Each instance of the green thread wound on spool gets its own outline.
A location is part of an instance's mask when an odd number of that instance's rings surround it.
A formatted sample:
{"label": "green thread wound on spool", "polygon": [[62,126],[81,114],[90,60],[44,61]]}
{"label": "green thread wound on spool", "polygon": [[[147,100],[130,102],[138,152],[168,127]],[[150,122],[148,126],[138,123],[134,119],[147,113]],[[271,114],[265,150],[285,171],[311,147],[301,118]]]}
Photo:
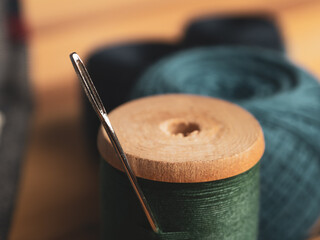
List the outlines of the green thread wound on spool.
{"label": "green thread wound on spool", "polygon": [[101,129],[98,136],[98,148],[102,157],[101,164],[102,220],[102,239],[134,239],[157,240],[201,239],[208,240],[212,239],[231,240],[256,240],[258,231],[259,191],[259,162],[264,150],[264,140],[261,127],[254,117],[246,111],[238,106],[222,100],[194,95],[186,95],[178,94],[148,97],[129,102],[117,108],[109,114],[110,119],[136,176],[150,206],[159,223],[161,232],[155,235],[151,230],[124,174],[106,133]]}
{"label": "green thread wound on spool", "polygon": [[257,233],[259,186],[259,163],[245,173],[226,179],[216,181],[200,183],[168,183],[139,179],[139,182],[153,210],[161,225],[162,232],[158,234],[154,234],[150,229],[144,215],[124,173],[110,166],[103,158],[101,161],[101,175],[102,209],[101,213],[103,225],[101,239],[120,239],[173,240],[208,240],[217,239],[222,240],[226,239],[231,240],[255,240],[257,237]]}

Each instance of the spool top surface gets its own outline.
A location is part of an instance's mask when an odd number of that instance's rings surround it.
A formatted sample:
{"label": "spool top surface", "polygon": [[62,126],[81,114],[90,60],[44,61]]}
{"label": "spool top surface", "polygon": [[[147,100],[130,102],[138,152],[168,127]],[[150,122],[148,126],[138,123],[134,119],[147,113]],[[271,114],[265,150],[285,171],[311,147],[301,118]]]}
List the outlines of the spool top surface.
{"label": "spool top surface", "polygon": [[[138,177],[156,181],[186,183],[212,181],[231,177],[247,171],[259,161],[264,151],[264,141],[262,129],[257,121],[250,113],[236,105],[222,100],[194,95],[171,94],[169,95],[161,95],[143,98],[126,103],[112,111],[109,115],[110,120],[135,174]],[[123,170],[120,162],[105,131],[101,127],[98,137],[98,144],[99,152],[106,161],[116,168]]]}

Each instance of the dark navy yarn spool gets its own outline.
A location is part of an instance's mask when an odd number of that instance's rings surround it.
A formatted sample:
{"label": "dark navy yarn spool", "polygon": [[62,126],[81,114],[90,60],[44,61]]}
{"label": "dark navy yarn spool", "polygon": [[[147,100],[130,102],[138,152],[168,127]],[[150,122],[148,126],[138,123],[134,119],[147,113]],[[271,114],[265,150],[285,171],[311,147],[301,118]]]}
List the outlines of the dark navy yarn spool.
{"label": "dark navy yarn spool", "polygon": [[285,50],[281,35],[275,23],[272,18],[266,15],[240,15],[238,16],[208,16],[193,20],[186,28],[185,32],[185,36],[181,44],[186,48],[201,46],[218,45],[233,45],[256,46],[281,51]]}
{"label": "dark navy yarn spool", "polygon": [[175,50],[175,46],[161,42],[141,42],[139,43],[135,43],[123,44],[112,46],[98,50],[90,56],[87,63],[87,67],[90,74],[95,81],[97,89],[104,89],[101,93],[102,100],[106,102],[106,109],[108,112],[126,101],[125,100],[135,82],[145,69],[162,57],[169,54]]}
{"label": "dark navy yarn spool", "polygon": [[212,48],[201,48],[183,52],[162,60],[150,68],[141,78],[133,90],[131,97],[135,98],[150,95],[166,93],[190,93],[217,97],[237,103],[251,112],[259,121],[264,131],[266,144],[266,150],[261,162],[261,182],[260,233],[259,240],[292,240],[305,239],[310,228],[320,215],[320,151],[319,147],[320,137],[320,87],[316,79],[303,70],[291,63],[283,54],[259,48],[239,47]]}

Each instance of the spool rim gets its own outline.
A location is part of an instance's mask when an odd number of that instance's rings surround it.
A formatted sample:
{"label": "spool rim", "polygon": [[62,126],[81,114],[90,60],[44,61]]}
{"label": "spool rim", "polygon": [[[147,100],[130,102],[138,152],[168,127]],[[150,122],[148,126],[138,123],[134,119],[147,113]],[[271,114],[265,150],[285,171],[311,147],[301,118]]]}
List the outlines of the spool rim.
{"label": "spool rim", "polygon": [[[148,97],[132,101],[123,105],[111,112],[109,116],[130,163],[137,177],[143,178],[155,181],[172,182],[181,182],[185,183],[213,181],[228,178],[242,173],[252,168],[262,157],[264,150],[264,139],[262,130],[258,122],[250,113],[236,105],[222,100],[202,96],[179,94],[168,94]],[[100,129],[98,136],[98,148],[102,158],[117,169],[122,170],[121,164],[113,152],[111,144],[104,130]],[[165,124],[169,125],[173,122],[179,123],[179,118],[184,111],[189,111],[192,104],[197,107],[189,117],[182,117],[183,129],[189,131],[186,136],[171,135],[165,132]],[[210,153],[212,145],[211,140],[221,148],[229,147],[225,145],[230,141],[230,147],[235,149],[222,150],[214,149],[222,157]],[[171,107],[176,112],[164,117],[155,113]],[[136,123],[143,120],[147,121],[144,126],[146,132],[137,131]],[[207,116],[202,112],[211,108],[215,108],[222,112]],[[194,144],[198,144],[199,154],[192,152],[184,155],[185,149],[192,149]],[[241,121],[245,121],[240,124],[234,119],[230,119],[229,111],[234,111]],[[238,132],[249,136],[233,139],[230,131]],[[200,125],[192,121],[192,114],[199,116]],[[153,117],[154,113],[158,119],[152,121],[148,129],[148,117]],[[209,141],[209,145],[202,148],[199,143]],[[149,136],[147,131],[154,131],[155,136]],[[171,154],[167,149],[177,152],[179,155]],[[246,141],[243,147],[237,141]],[[144,116],[134,113],[141,110]],[[155,140],[155,150],[151,148]],[[142,146],[130,146],[134,144],[139,145],[141,142]],[[174,101],[178,106],[171,106]],[[218,126],[222,121],[222,129]],[[160,144],[164,149],[156,147]],[[179,112],[179,107],[185,108]],[[161,109],[163,104],[168,105]],[[211,124],[217,126],[210,128]],[[147,107],[151,102],[151,108]],[[167,122],[161,121],[167,118]],[[210,106],[199,106],[204,104]],[[229,118],[229,120],[222,119]]]}

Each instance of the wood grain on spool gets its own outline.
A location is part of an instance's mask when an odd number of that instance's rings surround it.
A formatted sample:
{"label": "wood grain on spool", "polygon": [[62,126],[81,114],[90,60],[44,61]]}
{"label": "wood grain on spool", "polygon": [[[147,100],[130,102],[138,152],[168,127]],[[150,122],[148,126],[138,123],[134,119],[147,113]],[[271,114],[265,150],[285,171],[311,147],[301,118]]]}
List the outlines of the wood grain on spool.
{"label": "wood grain on spool", "polygon": [[[222,100],[192,95],[171,94],[148,97],[129,102],[112,111],[109,116],[111,122],[136,176],[151,180],[169,182],[182,182],[186,183],[212,181],[231,177],[247,171],[259,161],[264,151],[264,141],[262,129],[256,119],[249,113],[238,106]],[[123,169],[104,130],[100,129],[98,140],[98,148],[103,158],[113,166],[121,170]]]}

